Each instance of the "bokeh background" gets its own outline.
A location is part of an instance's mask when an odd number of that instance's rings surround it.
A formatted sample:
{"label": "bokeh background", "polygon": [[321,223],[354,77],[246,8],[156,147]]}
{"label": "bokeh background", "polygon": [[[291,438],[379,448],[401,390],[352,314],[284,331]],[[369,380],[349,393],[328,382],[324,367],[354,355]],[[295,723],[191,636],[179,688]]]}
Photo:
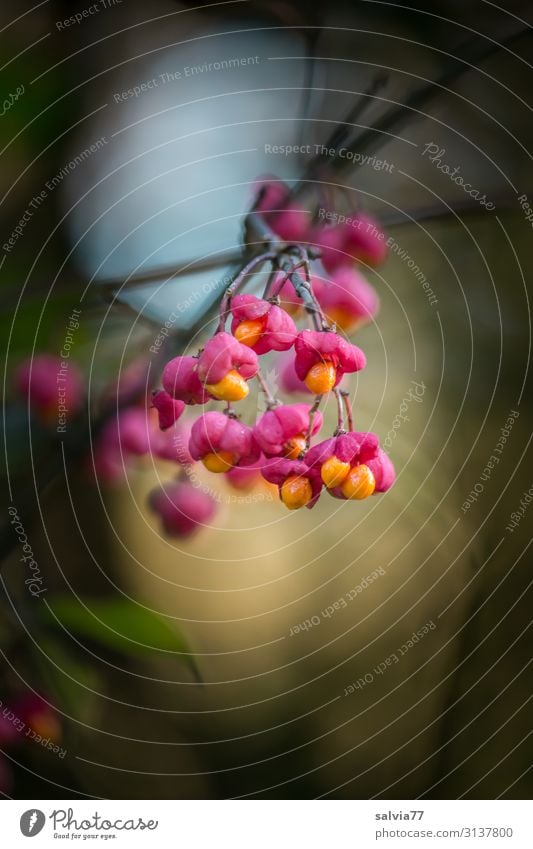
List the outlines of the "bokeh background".
{"label": "bokeh background", "polygon": [[[46,182],[63,173],[11,248],[0,257],[4,407],[0,698],[5,706],[36,692],[44,698],[63,757],[30,739],[2,745],[3,795],[18,798],[90,797],[119,798],[528,798],[532,792],[530,531],[533,514],[523,500],[531,485],[530,300],[533,235],[519,198],[533,199],[531,95],[531,11],[526,3],[438,2],[411,5],[377,2],[227,2],[218,4],[45,2],[34,6],[3,0],[0,33],[2,93],[0,190],[3,244]],[[97,486],[90,473],[91,429],[102,412],[102,397],[131,364],[148,364],[153,380],[165,361],[148,350],[169,314],[180,305],[171,352],[202,340],[211,307],[232,267],[224,258],[238,250],[257,175],[269,171],[292,183],[309,177],[310,156],[270,154],[268,145],[321,144],[359,106],[350,128],[354,149],[388,161],[390,170],[327,159],[309,183],[311,205],[320,185],[377,216],[399,247],[372,278],[381,298],[381,313],[355,339],[369,357],[367,369],[350,382],[357,428],[387,436],[399,479],[387,495],[355,506],[324,497],[312,512],[287,513],[266,485],[248,498],[216,482],[219,510],[212,526],[187,543],[165,537],[145,500],[156,481],[173,475],[170,463],[141,461],[114,487]],[[72,354],[87,375],[88,405],[63,439],[36,420],[14,392],[12,375],[19,361],[43,351],[59,354],[73,307],[82,310]],[[45,582],[47,594],[31,598],[6,507],[16,505]],[[423,153],[429,143],[443,150],[442,159],[495,204],[489,211],[471,198]],[[484,471],[511,415],[513,422],[494,470]],[[386,660],[429,623],[432,627],[392,665]],[[64,175],[62,169],[99,139],[97,150]],[[183,272],[188,263],[215,257],[213,268]],[[422,271],[436,297],[431,303],[409,259]],[[204,67],[237,58],[247,63],[221,71]],[[329,615],[327,610],[355,587],[355,598]],[[433,81],[432,96],[419,101],[412,94]],[[319,618],[319,624],[290,636],[294,625]],[[130,96],[127,91],[156,78],[159,84]],[[509,527],[522,502],[527,506],[516,527]],[[260,401],[253,395],[247,408],[252,419]],[[367,96],[378,74],[382,84]],[[350,683],[365,682],[346,696]]]}

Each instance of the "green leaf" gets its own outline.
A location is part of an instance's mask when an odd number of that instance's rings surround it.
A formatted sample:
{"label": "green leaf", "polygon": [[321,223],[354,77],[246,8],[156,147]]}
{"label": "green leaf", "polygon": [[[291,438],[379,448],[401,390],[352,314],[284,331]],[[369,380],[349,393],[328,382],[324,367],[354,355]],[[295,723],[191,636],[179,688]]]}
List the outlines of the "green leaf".
{"label": "green leaf", "polygon": [[88,722],[97,699],[102,690],[104,685],[95,669],[95,665],[79,661],[75,654],[65,649],[63,643],[58,638],[54,639],[41,634],[39,638],[39,646],[43,653],[37,653],[35,657],[42,671],[46,685],[46,690],[56,697],[63,708],[77,721]]}
{"label": "green leaf", "polygon": [[177,629],[169,625],[165,619],[147,609],[124,598],[111,599],[99,598],[79,600],[71,597],[55,597],[42,608],[46,623],[62,627],[75,634],[95,640],[112,649],[130,655],[151,655],[158,651],[180,656],[193,672],[196,678],[200,680],[198,670],[190,648],[183,634]]}

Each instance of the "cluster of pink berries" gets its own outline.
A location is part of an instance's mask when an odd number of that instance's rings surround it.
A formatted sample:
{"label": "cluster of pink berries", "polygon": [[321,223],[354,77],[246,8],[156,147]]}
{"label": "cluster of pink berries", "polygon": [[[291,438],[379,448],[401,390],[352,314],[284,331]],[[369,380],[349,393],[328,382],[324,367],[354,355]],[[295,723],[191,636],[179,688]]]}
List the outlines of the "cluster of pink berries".
{"label": "cluster of pink berries", "polygon": [[[387,248],[385,235],[375,220],[366,215],[359,213],[349,217],[344,216],[341,223],[328,224],[314,223],[310,212],[299,203],[291,198],[289,189],[284,183],[268,178],[257,182],[258,198],[255,209],[274,233],[286,242],[292,241],[318,248],[320,252],[321,270],[311,274],[312,291],[327,318],[341,330],[348,333],[374,318],[379,309],[379,299],[377,293],[361,271],[364,266],[374,267],[383,263],[387,255]],[[301,312],[302,302],[288,281],[279,292],[284,308],[293,315]]]}
{"label": "cluster of pink berries", "polygon": [[[165,392],[153,394],[152,405],[159,408],[159,415],[147,405],[144,391],[139,388],[145,383],[146,363],[135,363],[122,374],[120,382],[109,388],[104,399],[120,407],[125,397],[135,396],[134,400],[107,418],[94,439],[91,456],[87,458],[86,467],[88,474],[93,473],[101,483],[110,484],[122,480],[129,466],[145,456],[178,463],[181,467],[191,467],[194,461],[188,450],[190,427],[186,422],[175,422],[186,406],[182,401],[167,401]],[[44,424],[63,432],[63,426],[57,426],[62,414],[68,414],[69,420],[78,415],[86,399],[85,383],[81,371],[74,361],[69,362],[67,371],[60,357],[49,354],[38,354],[32,359],[23,361],[15,372],[14,383],[17,394],[29,405],[33,415]],[[216,509],[216,502],[211,495],[196,488],[184,476],[152,494],[150,502],[161,516],[166,533],[185,538],[213,519]],[[240,482],[231,475],[232,484],[239,486]],[[0,784],[1,788],[2,766],[0,762]],[[2,730],[0,726],[0,743],[2,739]]]}
{"label": "cluster of pink berries", "polygon": [[[313,507],[324,488],[337,499],[359,500],[388,489],[395,479],[394,467],[373,433],[352,432],[347,394],[338,387],[344,375],[362,370],[367,362],[362,350],[336,333],[337,327],[346,330],[372,318],[378,309],[378,296],[355,265],[363,262],[376,264],[384,259],[384,236],[368,218],[359,217],[365,226],[347,229],[345,225],[317,228],[304,208],[289,199],[289,189],[278,181],[262,182],[254,211],[283,242],[252,260],[223,295],[217,330],[197,354],[177,356],[166,363],[162,375],[163,389],[154,393],[153,401],[162,431],[175,427],[187,406],[204,406],[212,401],[226,403],[225,409],[203,411],[192,424],[187,448],[192,460],[201,462],[211,473],[229,475],[259,471],[264,479],[278,488],[280,499],[289,510]],[[284,351],[283,388],[315,395],[314,404],[284,404],[274,398],[260,370],[260,356]],[[312,440],[324,426],[319,404],[328,393],[336,393],[339,412],[346,408],[351,430],[345,431],[342,411],[334,436],[313,446]],[[253,426],[245,424],[232,405],[247,398],[252,380],[257,379],[266,399],[266,411]],[[183,509],[175,489],[162,488],[151,495],[151,507],[160,513],[167,531],[172,527],[172,517]],[[237,292],[250,278],[254,266],[270,261],[271,273],[262,297]],[[311,271],[309,256],[322,249],[323,274],[330,270],[329,280]],[[294,319],[308,311],[314,328],[298,330]],[[295,275],[300,268],[305,272],[305,279]]]}
{"label": "cluster of pink berries", "polygon": [[[373,433],[353,432],[349,399],[340,384],[344,375],[357,372],[367,365],[363,351],[336,331],[352,331],[375,316],[380,305],[377,294],[360,269],[381,263],[387,254],[384,235],[375,222],[360,213],[341,224],[316,224],[309,211],[291,197],[288,187],[277,179],[264,179],[257,184],[258,194],[251,214],[268,233],[263,254],[255,255],[225,291],[220,307],[220,317],[215,333],[196,354],[177,356],[164,365],[161,388],[153,393],[148,409],[144,395],[106,421],[93,445],[93,467],[97,477],[109,482],[121,477],[130,460],[147,455],[176,463],[182,468],[178,478],[152,492],[148,501],[169,534],[186,538],[212,519],[217,501],[204,489],[193,486],[185,471],[199,460],[208,471],[221,475],[237,489],[254,485],[261,479],[278,487],[280,499],[290,510],[314,506],[323,488],[337,499],[359,500],[388,489],[394,481],[394,468]],[[41,416],[48,419],[57,406],[57,360],[43,355],[20,367],[17,378],[20,391],[29,395]],[[284,404],[275,398],[260,370],[260,357],[281,351],[280,383],[286,393],[308,393],[315,397],[313,403]],[[266,411],[253,426],[245,424],[233,405],[247,398],[252,380],[257,380],[266,400]],[[333,436],[312,446],[312,441],[322,429],[321,400],[331,393],[337,398],[338,424]],[[84,395],[78,370],[71,364],[65,396],[72,411],[79,410]],[[263,296],[239,292],[265,264],[271,267]],[[185,409],[223,401],[225,408],[204,410],[192,424],[184,418]],[[295,322],[307,315],[313,327],[299,330]],[[115,387],[118,402],[123,387]]]}

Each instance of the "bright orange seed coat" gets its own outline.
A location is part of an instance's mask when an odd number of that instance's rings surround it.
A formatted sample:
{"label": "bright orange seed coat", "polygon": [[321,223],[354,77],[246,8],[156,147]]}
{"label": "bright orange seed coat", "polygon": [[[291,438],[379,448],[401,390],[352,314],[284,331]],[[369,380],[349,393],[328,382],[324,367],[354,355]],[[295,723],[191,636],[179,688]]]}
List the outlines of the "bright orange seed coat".
{"label": "bright orange seed coat", "polygon": [[235,330],[234,337],[241,343],[249,347],[253,347],[258,342],[262,335],[264,328],[264,322],[259,319],[254,320],[245,320],[240,323]]}
{"label": "bright orange seed coat", "polygon": [[341,491],[346,498],[359,500],[364,499],[373,494],[375,487],[375,479],[373,474],[369,467],[364,464],[362,464],[352,468],[341,487]]}
{"label": "bright orange seed coat", "polygon": [[235,456],[230,452],[226,451],[222,451],[217,453],[209,453],[202,458],[203,465],[211,472],[218,473],[223,473],[228,471],[235,465]]}
{"label": "bright orange seed coat", "polygon": [[332,456],[321,466],[321,476],[324,483],[327,488],[334,488],[340,486],[349,474],[351,468],[349,463],[341,461],[336,456]]}
{"label": "bright orange seed coat", "polygon": [[361,323],[360,317],[354,315],[341,307],[335,306],[331,306],[326,310],[326,315],[330,322],[334,323],[340,329],[344,331],[352,330]]}
{"label": "bright orange seed coat", "polygon": [[287,508],[291,510],[298,509],[305,506],[312,499],[312,489],[309,479],[295,475],[291,475],[285,480],[281,487],[281,499]]}
{"label": "bright orange seed coat", "polygon": [[323,361],[314,364],[310,369],[307,374],[304,381],[308,389],[315,395],[321,395],[327,393],[335,386],[336,376],[336,369],[333,363],[329,361]]}
{"label": "bright orange seed coat", "polygon": [[306,439],[304,435],[300,434],[287,441],[284,447],[284,456],[288,459],[298,459],[305,450],[306,446]]}
{"label": "bright orange seed coat", "polygon": [[228,372],[222,380],[214,384],[206,384],[207,391],[218,400],[233,401],[238,401],[244,399],[249,393],[249,387],[247,383],[237,370],[233,369]]}

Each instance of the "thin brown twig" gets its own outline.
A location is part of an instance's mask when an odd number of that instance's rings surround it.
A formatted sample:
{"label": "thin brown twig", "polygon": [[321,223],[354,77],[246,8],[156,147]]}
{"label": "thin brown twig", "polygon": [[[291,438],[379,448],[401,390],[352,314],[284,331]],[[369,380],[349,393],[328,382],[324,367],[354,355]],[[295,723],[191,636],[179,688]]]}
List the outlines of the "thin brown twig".
{"label": "thin brown twig", "polygon": [[[280,278],[276,281],[274,276],[268,281],[263,294],[263,299],[273,299],[278,297],[281,290],[289,278],[287,271],[284,271],[285,276]],[[303,266],[300,260],[298,263],[292,265],[291,270],[296,271]]]}
{"label": "thin brown twig", "polygon": [[211,257],[186,261],[153,268],[147,271],[128,276],[126,280],[122,277],[96,278],[93,282],[98,291],[117,290],[124,291],[161,280],[166,280],[187,274],[195,274],[211,270],[218,270],[222,266],[235,264],[243,261],[243,250],[239,249],[225,252]]}
{"label": "thin brown twig", "polygon": [[306,436],[306,450],[308,450],[310,446],[311,439],[314,419],[318,410],[323,396],[318,394],[315,398],[314,402],[310,409],[309,414],[309,425]]}
{"label": "thin brown twig", "polygon": [[285,271],[298,296],[303,300],[304,307],[313,320],[314,325],[317,330],[325,331],[330,330],[330,326],[321,308],[312,291],[310,284],[299,275],[293,268],[293,264],[287,261],[280,263],[281,270]]}
{"label": "thin brown twig", "polygon": [[222,332],[224,329],[232,298],[239,288],[245,281],[247,276],[259,265],[270,260],[275,260],[279,254],[275,251],[267,251],[252,258],[239,272],[225,292],[220,305],[220,317],[216,332]]}
{"label": "thin brown twig", "polygon": [[348,425],[349,432],[353,432],[353,417],[352,410],[350,402],[350,396],[348,391],[341,389],[339,391],[341,396],[344,403]]}
{"label": "thin brown twig", "polygon": [[[409,94],[402,102],[392,105],[370,128],[366,128],[345,145],[347,150],[364,154],[369,151],[376,153],[382,145],[390,141],[391,133],[396,133],[412,120],[424,116],[423,109],[437,96],[448,92],[451,85],[459,80],[466,74],[475,70],[478,65],[504,49],[517,40],[528,34],[529,30],[528,26],[520,26],[500,42],[491,41],[487,46],[486,40],[479,36],[472,37],[456,51],[451,63],[436,80],[425,82]],[[314,159],[309,164],[302,178],[292,193],[297,194],[304,190],[308,181],[314,179],[321,162]],[[354,165],[349,159],[338,158],[331,163],[334,169],[341,171]],[[331,146],[328,139],[324,146]]]}
{"label": "thin brown twig", "polygon": [[262,391],[266,399],[267,405],[267,409],[271,409],[277,406],[281,403],[276,399],[271,390],[260,369],[259,368],[256,376],[259,383]]}
{"label": "thin brown twig", "polygon": [[346,433],[344,412],[345,408],[341,391],[338,387],[334,389],[334,394],[336,398],[337,406],[337,427],[334,433],[334,437],[335,436]]}

